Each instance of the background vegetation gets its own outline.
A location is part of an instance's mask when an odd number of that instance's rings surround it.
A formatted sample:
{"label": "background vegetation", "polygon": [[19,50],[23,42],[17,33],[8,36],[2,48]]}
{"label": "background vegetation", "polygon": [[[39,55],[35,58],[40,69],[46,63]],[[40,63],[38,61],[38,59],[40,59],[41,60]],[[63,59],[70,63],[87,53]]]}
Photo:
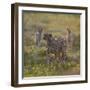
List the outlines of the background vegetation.
{"label": "background vegetation", "polygon": [[[24,45],[23,49],[24,51],[24,77],[44,76],[64,75],[73,75],[80,74],[80,15],[75,14],[71,14],[51,13],[32,12],[27,12],[23,11],[23,21],[24,39],[23,41]],[[39,47],[38,48],[35,44],[35,33],[37,30],[37,26],[42,26],[43,28],[43,34],[46,32],[51,33],[52,33],[53,36],[57,38],[58,37],[63,36],[63,37],[67,35],[67,33],[66,28],[69,27],[74,34],[76,36],[74,45],[72,49],[67,50],[67,54],[68,58],[66,61],[61,63],[54,60],[49,64],[46,63],[46,49],[47,51],[46,44],[46,43],[42,38],[41,42],[41,46]],[[43,35],[41,36],[43,37]]]}

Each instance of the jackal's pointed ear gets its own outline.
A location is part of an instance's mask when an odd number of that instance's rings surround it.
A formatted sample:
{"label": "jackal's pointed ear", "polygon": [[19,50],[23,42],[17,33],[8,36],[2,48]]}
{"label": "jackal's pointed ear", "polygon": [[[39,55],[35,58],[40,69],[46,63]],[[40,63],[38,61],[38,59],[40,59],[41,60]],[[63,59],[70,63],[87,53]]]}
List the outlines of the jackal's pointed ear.
{"label": "jackal's pointed ear", "polygon": [[67,28],[67,30],[70,34],[71,31],[70,28]]}
{"label": "jackal's pointed ear", "polygon": [[50,37],[52,37],[52,34],[49,34]]}

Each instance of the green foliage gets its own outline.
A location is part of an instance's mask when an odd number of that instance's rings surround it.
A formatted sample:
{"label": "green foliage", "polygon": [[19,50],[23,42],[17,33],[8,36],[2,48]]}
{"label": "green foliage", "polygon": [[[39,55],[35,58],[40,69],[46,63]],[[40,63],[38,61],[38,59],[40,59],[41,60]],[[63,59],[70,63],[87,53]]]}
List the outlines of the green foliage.
{"label": "green foliage", "polygon": [[[33,76],[31,77],[36,76],[46,76],[59,75],[67,75],[71,73],[77,74],[79,74],[79,72],[75,71],[78,73],[75,73],[74,71],[76,67],[76,70],[78,69],[78,71],[80,67],[79,64],[78,64],[71,62],[72,63],[68,62],[64,64],[58,63],[55,61],[53,62],[50,64],[34,64],[31,68],[31,70],[29,69],[26,69],[24,73],[25,76],[30,76],[28,77]],[[29,68],[31,67],[30,66],[28,66]],[[25,66],[25,68],[26,68],[26,67]]]}
{"label": "green foliage", "polygon": [[60,61],[54,60],[49,64],[46,63],[46,49],[47,48],[43,47],[38,48],[40,47],[31,46],[31,52],[29,53],[25,53],[24,66],[25,64],[24,69],[24,75],[25,77],[29,77],[32,76],[30,77],[37,76],[45,76],[60,75],[67,75],[74,72],[74,74],[79,74],[79,72],[75,73],[75,71],[73,71],[73,69],[78,68],[78,71],[80,67],[76,65],[79,65],[79,62],[77,62],[70,58],[70,55],[69,54],[71,53],[68,53],[68,57],[69,55],[67,62],[66,60],[65,63],[64,63]]}

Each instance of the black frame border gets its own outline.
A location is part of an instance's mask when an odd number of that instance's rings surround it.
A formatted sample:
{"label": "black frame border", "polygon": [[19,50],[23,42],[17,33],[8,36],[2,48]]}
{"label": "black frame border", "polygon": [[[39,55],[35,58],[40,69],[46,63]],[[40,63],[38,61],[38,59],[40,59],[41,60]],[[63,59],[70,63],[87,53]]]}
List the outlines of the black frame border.
{"label": "black frame border", "polygon": [[[83,83],[88,83],[88,7],[75,6],[71,6],[55,5],[50,5],[40,4],[24,3],[13,3],[15,4],[11,4],[11,86],[18,87],[34,86],[54,85],[67,84]],[[70,9],[85,10],[85,31],[86,29],[85,36],[85,67],[86,65],[85,70],[85,80],[75,81],[59,82],[53,82],[43,83],[27,84],[18,84],[18,7],[21,6],[25,7],[25,6],[29,7],[33,6],[31,7],[43,7],[48,8],[46,7],[51,8],[57,8]]]}

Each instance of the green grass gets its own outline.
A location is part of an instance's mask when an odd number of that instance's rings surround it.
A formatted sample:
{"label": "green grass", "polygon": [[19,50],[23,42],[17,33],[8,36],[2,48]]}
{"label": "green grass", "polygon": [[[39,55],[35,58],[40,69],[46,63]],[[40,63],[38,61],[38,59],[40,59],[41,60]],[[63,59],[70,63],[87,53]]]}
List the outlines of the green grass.
{"label": "green grass", "polygon": [[[31,69],[27,70],[27,72],[25,69],[24,75],[25,77],[29,77],[40,76],[55,76],[56,74],[56,76],[60,75],[58,76],[63,75],[73,75],[80,74],[79,68],[80,68],[79,62],[78,64],[77,64],[73,62],[68,62],[65,64],[58,63],[52,62],[53,63],[46,65],[48,64],[36,64],[31,67],[32,69],[30,70]],[[30,68],[30,66],[28,66],[29,68]]]}
{"label": "green grass", "polygon": [[[72,75],[79,74],[80,72],[80,65],[79,58],[76,58],[79,60],[73,60],[73,58],[69,58],[76,52],[69,52],[67,53],[68,57],[68,59],[64,62],[66,63],[62,63],[61,61],[54,60],[49,64],[47,64],[46,59],[46,48],[44,47],[39,48],[37,47],[32,46],[30,49],[31,51],[24,56],[25,57],[24,62],[24,66],[25,64],[24,69],[24,77],[28,77],[41,76],[47,76],[62,75]],[[77,53],[78,55],[80,54],[78,53]]]}

